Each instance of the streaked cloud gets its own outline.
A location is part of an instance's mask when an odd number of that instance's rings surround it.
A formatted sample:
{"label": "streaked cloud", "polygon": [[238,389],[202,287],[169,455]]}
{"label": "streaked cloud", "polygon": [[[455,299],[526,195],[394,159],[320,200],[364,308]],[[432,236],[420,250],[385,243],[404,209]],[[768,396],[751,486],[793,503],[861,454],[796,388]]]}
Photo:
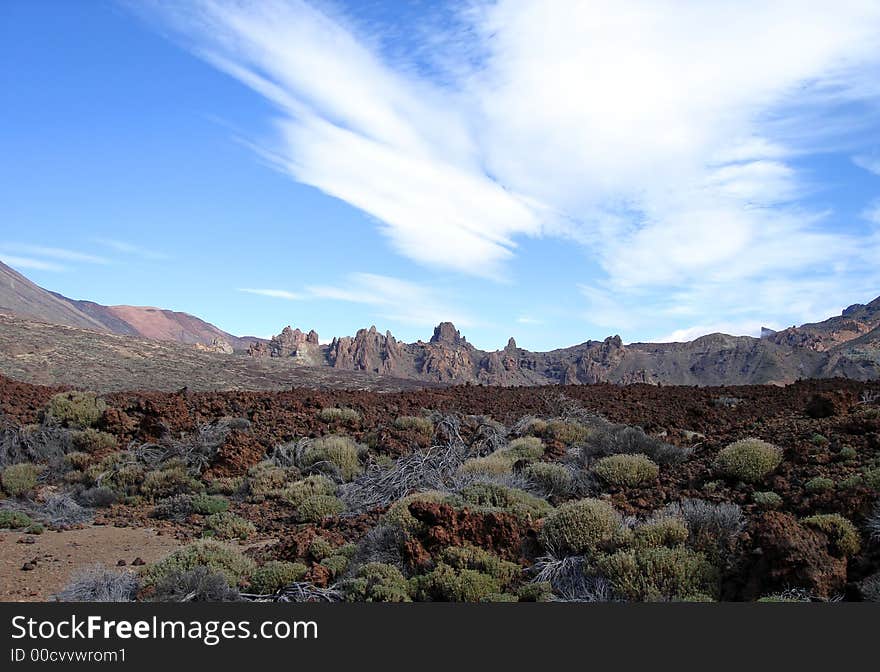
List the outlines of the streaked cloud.
{"label": "streaked cloud", "polygon": [[139,257],[146,260],[165,260],[169,257],[165,254],[124,241],[110,238],[99,237],[92,239],[95,243],[120,253]]}
{"label": "streaked cloud", "polygon": [[880,176],[880,154],[873,154],[869,155],[858,155],[851,157],[854,164],[876,175]]}
{"label": "streaked cloud", "polygon": [[300,294],[281,289],[269,289],[247,288],[239,288],[238,291],[245,293],[287,300],[299,300],[304,297]]}
{"label": "streaked cloud", "polygon": [[[830,146],[852,147],[855,134],[877,122],[880,4],[861,0],[778,2],[622,2],[615,0],[532,2],[513,0],[469,3],[458,22],[421,27],[435,34],[436,54],[424,65],[425,49],[397,45],[393,55],[383,48],[382,27],[365,27],[339,10],[323,11],[305,2],[233,2],[206,0],[193,6],[162,5],[158,12],[193,52],[271,102],[279,112],[272,137],[254,141],[261,154],[292,177],[368,214],[398,252],[423,265],[496,280],[509,279],[509,262],[529,237],[560,236],[583,247],[595,277],[583,279],[584,320],[614,329],[643,331],[684,306],[692,331],[721,324],[752,325],[776,308],[785,319],[812,315],[827,301],[844,302],[858,289],[880,286],[880,271],[865,250],[876,251],[875,237],[837,222],[834,212],[816,209],[809,197],[818,189],[801,160]],[[315,297],[376,305],[391,314],[400,309],[388,296],[419,296],[413,286],[362,274],[355,277],[360,288],[312,287]],[[856,153],[855,163],[873,171],[874,158]],[[804,298],[820,275],[822,298]],[[433,309],[408,316],[424,320]]]}
{"label": "streaked cloud", "polygon": [[375,308],[377,316],[400,323],[416,326],[434,326],[442,321],[453,321],[457,326],[466,327],[475,324],[475,320],[468,315],[454,308],[447,300],[431,287],[391,277],[368,273],[353,273],[348,276],[344,285],[317,285],[306,288],[311,298],[364,304]]}
{"label": "streaked cloud", "polygon": [[29,257],[25,257],[0,253],[0,262],[16,269],[38,270],[56,272],[63,272],[70,269],[62,265],[55,263]]}
{"label": "streaked cloud", "polygon": [[14,244],[0,244],[2,249],[43,258],[55,259],[64,261],[94,264],[106,264],[113,263],[109,259],[96,255],[63,248],[26,244]]}

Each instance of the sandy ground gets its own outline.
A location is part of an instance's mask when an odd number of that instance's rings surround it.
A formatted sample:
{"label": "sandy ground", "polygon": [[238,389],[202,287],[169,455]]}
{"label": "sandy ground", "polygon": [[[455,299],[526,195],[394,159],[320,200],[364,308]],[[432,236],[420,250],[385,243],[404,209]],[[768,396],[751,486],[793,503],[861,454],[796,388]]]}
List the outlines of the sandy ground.
{"label": "sandy ground", "polygon": [[[148,564],[162,558],[178,546],[179,542],[169,535],[157,535],[154,529],[101,526],[91,526],[86,528],[59,532],[48,531],[41,535],[26,535],[19,532],[0,531],[0,601],[45,601],[54,593],[63,588],[74,570],[97,563],[114,568],[123,559],[129,567],[138,556]],[[24,564],[36,559],[36,568],[30,571],[21,570]],[[25,540],[33,540],[33,543],[19,543]]]}

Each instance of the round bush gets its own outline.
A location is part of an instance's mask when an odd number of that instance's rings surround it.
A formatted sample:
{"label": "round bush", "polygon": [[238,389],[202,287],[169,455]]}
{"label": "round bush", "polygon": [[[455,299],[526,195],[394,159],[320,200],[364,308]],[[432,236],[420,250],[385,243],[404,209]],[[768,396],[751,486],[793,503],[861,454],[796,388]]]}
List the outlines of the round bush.
{"label": "round bush", "polygon": [[209,540],[202,540],[178,549],[160,561],[146,568],[144,575],[145,585],[153,585],[168,573],[174,571],[189,571],[201,566],[223,574],[229,585],[235,586],[241,583],[255,571],[255,564],[253,560],[243,555],[235,549],[220,542]]}
{"label": "round bush", "polygon": [[747,438],[730,444],[720,451],[716,460],[716,468],[721,475],[750,483],[760,482],[778,467],[782,460],[782,450],[774,445],[756,438]]}
{"label": "round bush", "polygon": [[397,567],[387,564],[375,562],[370,562],[360,567],[354,577],[342,583],[341,589],[348,601],[355,602],[389,602],[393,603],[412,602],[408,592],[409,585],[406,579]]}
{"label": "round bush", "polygon": [[249,521],[237,515],[227,511],[210,514],[205,520],[207,528],[213,532],[217,538],[227,540],[236,539],[245,540],[256,532],[256,527]]}
{"label": "round bush", "polygon": [[308,446],[304,452],[301,466],[306,467],[328,463],[337,470],[343,480],[350,481],[362,472],[362,467],[359,460],[357,447],[355,443],[350,437],[342,435],[332,435],[317,439]]}
{"label": "round bush", "polygon": [[50,399],[47,405],[46,414],[57,421],[66,426],[86,428],[95,425],[100,419],[106,409],[106,404],[93,393],[87,392],[72,391],[55,394]]}
{"label": "round bush", "polygon": [[609,503],[600,500],[589,498],[565,503],[547,516],[540,537],[542,544],[549,550],[557,554],[570,555],[591,554],[611,542],[621,525],[620,516]]}
{"label": "round bush", "polygon": [[15,497],[20,496],[30,491],[36,486],[37,478],[42,470],[41,466],[29,463],[21,463],[8,466],[4,469],[0,478],[3,488],[8,494]]}
{"label": "round bush", "polygon": [[297,508],[297,517],[302,522],[318,522],[324,518],[330,516],[337,515],[345,510],[345,506],[341,500],[333,495],[319,495],[313,495],[301,501]]}
{"label": "round bush", "polygon": [[769,509],[775,509],[780,507],[783,502],[782,497],[775,492],[771,491],[762,491],[752,493],[752,499],[754,503],[762,508]]}
{"label": "round bush", "polygon": [[811,493],[819,493],[829,491],[834,489],[835,483],[832,479],[825,477],[814,477],[806,482],[804,488]]}
{"label": "round bush", "polygon": [[293,583],[301,581],[309,570],[305,564],[297,562],[269,561],[252,573],[250,581],[252,589],[259,593],[266,594],[273,593]]}
{"label": "round bush", "polygon": [[659,466],[643,454],[617,454],[602,458],[595,465],[593,469],[598,476],[611,485],[619,487],[632,487],[652,481],[659,475]]}
{"label": "round bush", "polygon": [[802,522],[808,526],[821,531],[826,535],[835,551],[842,556],[849,556],[857,554],[860,549],[860,539],[858,531],[850,521],[839,514],[820,514],[805,518]]}

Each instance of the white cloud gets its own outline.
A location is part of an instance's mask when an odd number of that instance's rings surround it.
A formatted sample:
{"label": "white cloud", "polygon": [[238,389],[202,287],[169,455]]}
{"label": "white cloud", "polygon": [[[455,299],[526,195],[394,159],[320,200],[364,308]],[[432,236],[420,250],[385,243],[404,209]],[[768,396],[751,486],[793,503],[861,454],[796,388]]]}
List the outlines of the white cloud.
{"label": "white cloud", "polygon": [[[163,12],[196,53],[272,102],[280,112],[275,139],[260,143],[264,154],[293,177],[372,215],[398,251],[422,264],[500,279],[522,236],[565,236],[585,246],[603,275],[584,292],[590,304],[588,319],[614,329],[640,328],[677,306],[667,297],[676,295],[703,325],[720,323],[712,314],[761,312],[781,306],[785,318],[811,312],[802,299],[808,278],[820,273],[828,302],[849,296],[856,287],[877,287],[880,275],[858,234],[837,232],[828,213],[811,211],[801,203],[814,187],[793,160],[864,126],[870,113],[858,117],[858,103],[880,101],[877,79],[880,3],[867,0],[795,0],[622,2],[618,0],[472,3],[462,21],[462,34],[438,39],[434,65],[444,77],[383,51],[382,35],[365,35],[344,18],[321,12],[305,2],[205,2]],[[859,165],[874,165],[863,157],[854,158]]]}
{"label": "white cloud", "polygon": [[690,327],[676,330],[657,339],[660,343],[681,342],[687,342],[708,334],[721,333],[736,336],[746,336],[759,337],[763,326],[774,330],[774,326],[748,321],[741,323],[724,322],[707,325],[697,325]]}
{"label": "white cloud", "polygon": [[248,288],[239,288],[238,291],[240,292],[287,300],[298,300],[304,297],[300,294],[295,293],[282,289],[270,289]]}
{"label": "white cloud", "polygon": [[168,258],[164,253],[157,252],[125,241],[108,238],[94,238],[94,242],[120,253],[137,256],[147,260],[164,260]]}
{"label": "white cloud", "polygon": [[851,157],[854,164],[876,175],[880,176],[880,155],[858,155]]}
{"label": "white cloud", "polygon": [[67,271],[67,267],[54,263],[28,257],[9,255],[0,253],[0,262],[17,269],[24,269],[60,272]]}
{"label": "white cloud", "polygon": [[516,322],[519,324],[532,326],[535,325],[540,325],[544,324],[544,321],[540,319],[525,315],[523,315],[516,318]]}
{"label": "white cloud", "polygon": [[434,326],[443,321],[451,321],[460,327],[472,326],[475,322],[467,315],[456,310],[441,297],[438,292],[429,287],[387,276],[367,273],[353,273],[348,276],[346,284],[341,286],[325,285],[310,286],[306,289],[312,298],[357,303],[375,307],[380,317],[405,324],[416,326]]}
{"label": "white cloud", "polygon": [[3,244],[3,248],[15,252],[58,260],[96,264],[110,264],[110,260],[99,256],[62,248],[25,244]]}

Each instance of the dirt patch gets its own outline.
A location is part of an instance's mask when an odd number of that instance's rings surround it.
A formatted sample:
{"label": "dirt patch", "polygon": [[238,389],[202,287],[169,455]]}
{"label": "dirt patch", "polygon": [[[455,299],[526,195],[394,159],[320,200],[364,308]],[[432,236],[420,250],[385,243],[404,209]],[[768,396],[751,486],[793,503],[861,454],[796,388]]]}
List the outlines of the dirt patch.
{"label": "dirt patch", "polygon": [[[41,535],[28,535],[16,532],[0,532],[0,601],[45,601],[66,585],[72,572],[95,563],[114,567],[123,559],[129,567],[138,556],[147,563],[157,561],[179,546],[179,542],[170,535],[160,535],[152,528],[125,528],[105,526],[93,526],[56,532],[48,531]],[[35,559],[34,568],[26,572],[22,567]]]}

